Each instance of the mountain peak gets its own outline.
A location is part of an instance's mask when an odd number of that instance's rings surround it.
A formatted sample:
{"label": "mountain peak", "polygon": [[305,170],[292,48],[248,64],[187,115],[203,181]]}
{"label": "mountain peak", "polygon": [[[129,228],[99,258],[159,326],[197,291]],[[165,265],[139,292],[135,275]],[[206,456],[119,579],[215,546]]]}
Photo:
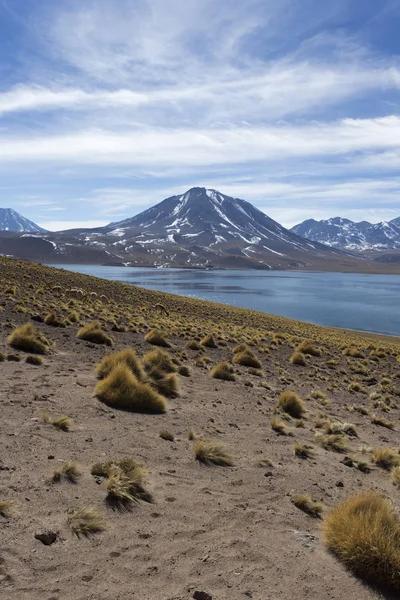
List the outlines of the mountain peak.
{"label": "mountain peak", "polygon": [[374,224],[364,221],[356,223],[348,219],[339,217],[335,217],[330,219],[318,221],[308,220],[301,223],[293,227],[291,231],[308,239],[332,246],[340,249],[361,251],[366,250],[377,250],[400,249],[400,217],[389,222],[383,222]]}
{"label": "mountain peak", "polygon": [[45,233],[47,231],[42,228],[35,223],[24,217],[12,208],[0,208],[0,231],[17,232],[41,233]]}

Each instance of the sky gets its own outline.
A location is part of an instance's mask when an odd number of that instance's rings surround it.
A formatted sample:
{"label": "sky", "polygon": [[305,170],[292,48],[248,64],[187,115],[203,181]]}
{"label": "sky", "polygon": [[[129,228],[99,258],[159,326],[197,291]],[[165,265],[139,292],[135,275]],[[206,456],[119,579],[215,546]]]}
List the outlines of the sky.
{"label": "sky", "polygon": [[249,201],[288,228],[307,218],[321,219],[338,216],[374,222],[400,217],[400,0],[171,0],[0,0],[0,206],[13,208],[47,229],[57,230],[80,226],[95,227],[132,216],[166,198],[195,186],[208,187]]}

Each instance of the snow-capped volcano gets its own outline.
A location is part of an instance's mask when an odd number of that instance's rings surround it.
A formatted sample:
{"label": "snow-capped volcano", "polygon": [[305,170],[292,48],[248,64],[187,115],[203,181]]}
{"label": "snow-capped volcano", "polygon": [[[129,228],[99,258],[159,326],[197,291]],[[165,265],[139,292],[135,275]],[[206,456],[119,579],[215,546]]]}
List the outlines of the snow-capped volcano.
{"label": "snow-capped volcano", "polygon": [[[149,209],[131,218],[111,224],[102,229],[105,238],[99,240],[100,229],[92,237],[89,233],[87,240],[96,244],[115,238],[112,243],[114,251],[124,255],[139,252],[142,256],[151,254],[158,265],[207,266],[244,266],[260,268],[294,267],[309,265],[311,260],[338,259],[338,253],[320,244],[306,240],[289,231],[248,202],[222,194],[217,190],[195,187],[184,193],[167,198]],[[346,256],[340,253],[340,259]]]}
{"label": "snow-capped volcano", "polygon": [[[334,269],[345,268],[363,261],[347,253],[306,239],[288,230],[246,201],[228,196],[212,189],[196,187],[183,193],[168,198],[136,216],[95,229],[83,229],[41,234],[40,238],[48,243],[35,249],[39,260],[50,260],[55,259],[59,262],[95,262],[163,267],[284,269],[303,268]],[[32,250],[32,241],[16,240],[0,240],[0,252],[18,255],[15,250],[21,242],[25,243],[24,257]]]}
{"label": "snow-capped volcano", "polygon": [[243,200],[227,196],[215,190],[202,188],[193,188],[183,194],[170,197],[136,216],[117,223],[113,223],[108,226],[110,233],[114,231],[139,229],[137,241],[142,237],[148,241],[153,235],[167,243],[186,243],[206,245],[213,245],[236,241],[241,243],[256,244],[269,239],[272,243],[287,243],[309,249],[316,248],[316,244],[310,244],[300,239],[249,203]]}
{"label": "snow-capped volcano", "polygon": [[330,246],[347,250],[359,251],[372,250],[377,250],[400,249],[400,217],[387,222],[381,222],[376,224],[372,224],[366,221],[356,223],[350,220],[338,217],[325,220],[317,221],[313,219],[309,219],[293,227],[291,231],[308,239],[329,245]]}
{"label": "snow-capped volcano", "polygon": [[0,231],[19,232],[24,232],[37,233],[42,232],[43,234],[46,230],[35,224],[35,223],[24,217],[14,210],[10,208],[0,208]]}

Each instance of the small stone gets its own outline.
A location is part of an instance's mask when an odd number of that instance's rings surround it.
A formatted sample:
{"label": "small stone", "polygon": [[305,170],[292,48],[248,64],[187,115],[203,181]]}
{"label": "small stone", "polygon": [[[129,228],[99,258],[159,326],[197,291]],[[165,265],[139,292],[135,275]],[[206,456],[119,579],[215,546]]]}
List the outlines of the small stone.
{"label": "small stone", "polygon": [[344,482],[342,480],[338,480],[335,485],[337,486],[335,487],[338,487],[343,488],[344,486]]}
{"label": "small stone", "polygon": [[202,591],[195,591],[193,595],[193,599],[196,600],[212,600],[212,596],[206,592]]}
{"label": "small stone", "polygon": [[264,476],[267,477],[272,477],[274,475],[272,471],[268,471],[264,473]]}
{"label": "small stone", "polygon": [[112,551],[114,552],[110,552],[110,557],[115,558],[117,558],[121,556],[121,553],[117,551]]}
{"label": "small stone", "polygon": [[54,460],[55,458],[55,456],[53,455],[48,455],[48,460]]}
{"label": "small stone", "polygon": [[45,545],[49,546],[55,542],[58,536],[58,533],[51,531],[47,531],[40,533],[36,533],[34,537]]}
{"label": "small stone", "polygon": [[345,456],[341,463],[348,467],[354,467],[354,463],[353,461],[350,457],[346,456]]}

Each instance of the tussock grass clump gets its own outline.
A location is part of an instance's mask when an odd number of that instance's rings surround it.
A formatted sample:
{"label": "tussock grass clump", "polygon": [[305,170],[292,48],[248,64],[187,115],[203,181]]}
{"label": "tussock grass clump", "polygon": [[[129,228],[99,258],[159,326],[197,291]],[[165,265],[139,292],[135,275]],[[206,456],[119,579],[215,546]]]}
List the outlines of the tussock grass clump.
{"label": "tussock grass clump", "polygon": [[70,511],[67,521],[68,525],[74,534],[78,537],[82,536],[87,537],[96,533],[100,533],[106,529],[104,520],[94,508],[89,507],[87,508],[76,509]]}
{"label": "tussock grass clump", "polygon": [[239,344],[233,349],[233,353],[236,354],[248,351],[250,351],[247,345],[245,344]]}
{"label": "tussock grass clump", "polygon": [[64,431],[68,431],[71,426],[73,422],[72,419],[66,416],[62,416],[56,419],[51,418],[47,411],[43,410],[41,414],[42,420],[47,424],[51,424],[58,429]]}
{"label": "tussock grass clump", "polygon": [[205,440],[198,439],[194,441],[193,448],[196,460],[205,465],[212,466],[216,466],[229,467],[234,465],[233,459],[231,457],[225,450],[221,444]]}
{"label": "tussock grass clump", "polygon": [[342,434],[344,433],[350,436],[358,437],[358,434],[356,428],[353,424],[345,422],[335,421],[331,421],[327,419],[323,427],[326,433],[331,434]]}
{"label": "tussock grass clump", "polygon": [[179,395],[180,387],[180,382],[178,377],[176,373],[172,373],[166,374],[155,367],[153,370],[149,372],[149,378],[148,383],[160,394],[166,397],[171,398],[175,397]]}
{"label": "tussock grass clump", "polygon": [[144,337],[145,341],[150,344],[152,345],[169,348],[171,345],[164,337],[160,331],[156,329],[151,329]]}
{"label": "tussock grass clump", "polygon": [[310,458],[314,456],[315,452],[312,445],[297,443],[296,443],[294,447],[294,450],[295,456],[300,457],[298,458],[306,459]]}
{"label": "tussock grass clump", "polygon": [[349,347],[351,348],[346,348],[343,350],[343,354],[344,356],[348,356],[352,358],[365,358],[363,353],[358,348],[354,347]]}
{"label": "tussock grass clump", "polygon": [[340,434],[329,434],[325,435],[321,434],[316,434],[316,440],[324,449],[334,451],[340,453],[348,452],[349,448],[346,443],[344,436]]}
{"label": "tussock grass clump", "polygon": [[49,312],[44,319],[44,323],[49,326],[65,328],[66,324],[64,320],[58,317],[54,311]]}
{"label": "tussock grass clump", "polygon": [[30,322],[26,324],[18,327],[9,335],[8,340],[9,345],[15,349],[36,354],[46,354],[50,348],[50,342],[41,333],[36,330]]}
{"label": "tussock grass clump", "polygon": [[309,340],[305,340],[297,346],[296,351],[299,352],[313,356],[321,356],[321,350],[317,348],[313,345],[313,342]]}
{"label": "tussock grass clump", "polygon": [[292,497],[292,501],[295,506],[306,513],[310,516],[314,518],[320,518],[323,510],[323,506],[321,503],[315,502],[311,499],[311,497],[305,494],[297,494]]}
{"label": "tussock grass clump", "polygon": [[98,321],[94,321],[85,325],[78,330],[77,337],[80,339],[91,342],[97,344],[103,344],[109,346],[113,346],[113,339],[105,333],[101,327],[100,323]]}
{"label": "tussock grass clump", "polygon": [[179,375],[186,377],[190,377],[191,373],[191,372],[189,367],[185,365],[182,365],[178,367],[178,371]]}
{"label": "tussock grass clump", "polygon": [[82,474],[78,466],[75,462],[70,461],[66,461],[61,468],[54,471],[52,480],[55,484],[64,480],[75,484],[77,483]]}
{"label": "tussock grass clump", "polygon": [[102,477],[106,480],[107,495],[106,502],[113,508],[120,509],[126,507],[131,503],[141,500],[152,503],[152,495],[144,488],[144,481],[148,474],[147,469],[130,458],[125,458],[119,461],[107,461],[103,463],[97,463],[92,467],[91,472],[93,476]]}
{"label": "tussock grass clump", "polygon": [[395,467],[400,466],[400,454],[394,450],[390,448],[376,448],[373,453],[371,459],[377,466],[386,470],[390,470]]}
{"label": "tussock grass clump", "polygon": [[42,357],[37,355],[28,355],[26,358],[25,362],[32,365],[39,366],[43,364],[43,362],[44,362]]}
{"label": "tussock grass clump", "polygon": [[79,313],[76,311],[72,311],[68,314],[67,318],[68,322],[73,323],[78,323],[79,321]]}
{"label": "tussock grass clump", "polygon": [[139,381],[133,374],[126,364],[118,364],[110,373],[107,377],[99,382],[95,389],[95,395],[102,401],[109,406],[125,410],[143,412],[162,413],[166,411],[167,407],[166,400],[148,384]]}
{"label": "tussock grass clump", "polygon": [[349,498],[334,508],[326,517],[322,526],[324,541],[330,551],[351,571],[357,576],[372,584],[400,591],[400,522],[391,501],[374,492],[365,492]]}
{"label": "tussock grass clump", "polygon": [[279,395],[278,401],[278,405],[284,412],[288,413],[291,417],[296,418],[300,418],[304,415],[305,411],[304,403],[295,392],[284,392]]}
{"label": "tussock grass clump", "polygon": [[371,423],[377,425],[390,429],[394,429],[395,423],[384,418],[374,415],[371,418]]}
{"label": "tussock grass clump", "polygon": [[195,340],[190,340],[186,345],[187,348],[191,350],[198,351],[201,349],[200,343]]}
{"label": "tussock grass clump", "polygon": [[287,428],[285,423],[276,417],[273,417],[270,421],[271,428],[277,433],[280,434],[286,434],[286,430]]}
{"label": "tussock grass clump", "polygon": [[21,357],[19,355],[13,354],[8,354],[7,357],[6,356],[8,362],[19,362],[21,361]]}
{"label": "tussock grass clump", "polygon": [[0,499],[0,516],[1,516],[6,519],[10,518],[14,513],[13,506],[14,508],[14,502],[12,501],[6,500],[8,501],[1,501]]}
{"label": "tussock grass clump", "polygon": [[234,353],[233,362],[240,365],[254,368],[255,369],[261,369],[262,365],[258,358],[248,349],[241,352]]}
{"label": "tussock grass clump", "polygon": [[217,345],[214,338],[212,334],[208,334],[200,341],[200,345],[204,347],[211,348],[217,348]]}
{"label": "tussock grass clump", "polygon": [[400,466],[396,466],[398,467],[395,467],[391,470],[390,477],[393,484],[394,485],[398,487],[400,487]]}
{"label": "tussock grass clump", "polygon": [[297,352],[294,352],[290,358],[290,363],[296,365],[302,366],[306,366],[307,364],[304,354],[300,352],[296,351]]}
{"label": "tussock grass clump", "polygon": [[120,364],[125,364],[137,378],[137,379],[142,380],[144,379],[144,372],[140,361],[135,352],[131,347],[105,356],[96,368],[96,373],[99,379],[105,379],[115,367]]}
{"label": "tussock grass clump", "polygon": [[167,352],[159,349],[148,352],[143,358],[142,363],[147,373],[156,368],[164,373],[172,373],[176,372],[177,368],[173,362],[171,357]]}
{"label": "tussock grass clump", "polygon": [[173,442],[175,438],[173,434],[167,430],[161,430],[159,433],[159,437],[164,440],[167,441]]}
{"label": "tussock grass clump", "polygon": [[210,373],[213,378],[218,379],[229,381],[235,381],[236,379],[232,365],[225,361],[223,361],[214,366],[211,370]]}

